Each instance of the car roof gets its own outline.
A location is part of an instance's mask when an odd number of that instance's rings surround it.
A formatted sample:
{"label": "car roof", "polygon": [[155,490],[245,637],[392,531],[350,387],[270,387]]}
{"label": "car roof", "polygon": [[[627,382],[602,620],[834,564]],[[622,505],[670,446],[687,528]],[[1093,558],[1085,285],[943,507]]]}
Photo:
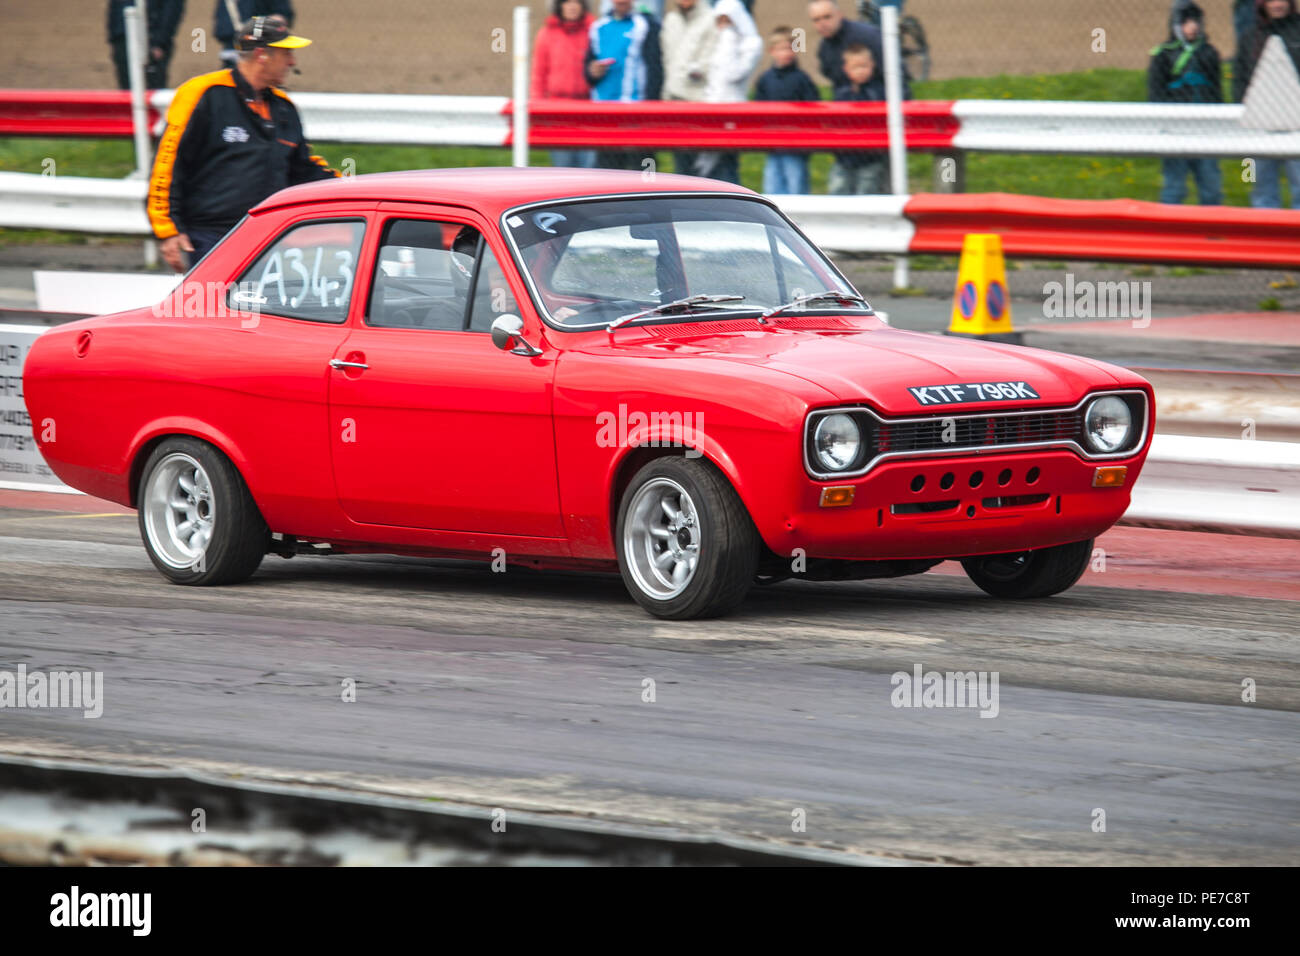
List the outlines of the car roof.
{"label": "car roof", "polygon": [[472,207],[494,219],[505,210],[524,203],[611,194],[643,194],[647,196],[668,192],[724,192],[753,196],[754,192],[733,184],[686,175],[647,173],[637,170],[612,170],[545,167],[541,168],[485,167],[390,172],[330,179],[290,187],[275,193],[252,209],[253,214],[288,205],[360,200],[383,201],[433,202]]}

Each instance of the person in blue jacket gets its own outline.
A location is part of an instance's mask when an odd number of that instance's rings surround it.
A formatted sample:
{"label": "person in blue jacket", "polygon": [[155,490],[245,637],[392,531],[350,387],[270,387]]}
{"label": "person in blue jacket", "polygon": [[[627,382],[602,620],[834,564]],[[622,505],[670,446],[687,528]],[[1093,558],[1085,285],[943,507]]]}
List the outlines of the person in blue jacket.
{"label": "person in blue jacket", "polygon": [[[663,82],[663,68],[659,39],[660,25],[652,15],[635,10],[633,0],[611,0],[609,13],[591,24],[584,68],[593,101],[636,102],[660,99]],[[645,159],[651,155],[647,150],[602,150],[598,155],[598,165],[602,168],[642,169]]]}

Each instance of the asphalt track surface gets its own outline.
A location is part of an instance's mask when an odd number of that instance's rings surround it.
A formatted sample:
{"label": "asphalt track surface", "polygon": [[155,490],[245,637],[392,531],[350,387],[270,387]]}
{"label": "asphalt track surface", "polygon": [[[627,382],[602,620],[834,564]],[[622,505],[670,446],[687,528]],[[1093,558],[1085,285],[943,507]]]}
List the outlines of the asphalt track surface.
{"label": "asphalt track surface", "polygon": [[[0,709],[0,752],[210,771],[499,807],[667,825],[914,860],[967,864],[1295,864],[1300,861],[1300,590],[1295,571],[1296,542],[1123,529],[1105,537],[1109,566],[1063,596],[1034,604],[994,602],[956,573],[847,584],[790,583],[756,591],[737,616],[712,622],[665,623],[643,615],[613,577],[490,571],[485,566],[382,557],[268,559],[252,582],[230,589],[186,589],[166,584],[148,563],[131,514],[91,498],[0,494],[0,670],[90,669],[104,672],[104,714],[95,720],[69,710]],[[977,709],[894,708],[890,674],[922,669],[999,672],[998,716],[982,719]],[[1255,681],[1257,702],[1240,701],[1245,678]],[[356,703],[341,700],[346,678],[357,681]],[[655,681],[655,702],[642,701],[644,679]],[[796,809],[806,814],[806,832],[791,829]],[[1106,832],[1092,830],[1097,808],[1105,810]]]}

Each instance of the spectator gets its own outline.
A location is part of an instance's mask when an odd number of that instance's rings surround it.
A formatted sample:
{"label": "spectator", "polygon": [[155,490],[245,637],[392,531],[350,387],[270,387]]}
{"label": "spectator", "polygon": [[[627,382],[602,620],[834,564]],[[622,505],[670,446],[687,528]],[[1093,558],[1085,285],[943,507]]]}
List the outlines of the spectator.
{"label": "spectator", "polygon": [[178,272],[184,271],[186,253],[190,253],[190,266],[204,255],[257,203],[288,185],[338,176],[306,143],[298,110],[278,88],[295,63],[294,52],[312,41],[291,35],[282,18],[254,17],[238,36],[241,58],[236,67],[195,77],[178,87],[167,111],[167,125],[158,147],[150,181],[147,211],[164,260]]}
{"label": "spectator", "polygon": [[[829,178],[829,193],[835,195],[879,194],[889,192],[888,167],[884,156],[878,151],[835,152]],[[884,99],[883,81],[872,51],[867,45],[851,44],[842,52],[842,68],[849,82],[833,91],[835,101],[880,101]]]}
{"label": "spectator", "polygon": [[[538,34],[533,53],[531,99],[590,99],[590,92],[584,70],[584,60],[589,39],[588,32],[594,20],[588,11],[586,0],[553,0],[553,11]],[[550,153],[551,165],[561,167],[592,168],[596,163],[596,152],[591,149],[552,149]]]}
{"label": "spectator", "polygon": [[[772,66],[758,78],[753,99],[760,101],[814,101],[820,99],[820,92],[807,73],[800,69],[793,48],[793,30],[782,25],[772,32],[769,43]],[[766,195],[809,193],[808,154],[796,151],[769,152],[764,168],[763,191]]]}
{"label": "spectator", "polygon": [[882,37],[879,28],[870,24],[845,18],[836,0],[814,0],[809,5],[809,15],[818,34],[822,37],[818,51],[819,68],[834,89],[850,84],[842,66],[843,51],[850,45],[865,45],[870,51],[879,72],[883,59]]}
{"label": "spectator", "polygon": [[[184,0],[153,0],[148,5],[147,41],[149,45],[144,80],[147,89],[158,89],[167,87],[167,74],[174,47],[174,40],[185,6]],[[125,90],[131,88],[128,68],[124,11],[127,7],[135,5],[133,0],[110,0],[108,7],[107,33],[112,52],[112,59],[119,88]]]}
{"label": "spectator", "polygon": [[[880,5],[872,0],[857,0],[857,10],[859,19],[879,27],[881,26],[881,18]],[[896,4],[900,20],[904,12],[905,0],[899,0]]]}
{"label": "spectator", "polygon": [[[635,0],[634,9],[638,12],[647,14],[662,22],[664,18],[663,8],[665,0]],[[600,10],[601,16],[608,16],[614,7],[613,0],[602,0]]]}
{"label": "spectator", "polygon": [[[1148,92],[1150,101],[1161,103],[1222,103],[1220,53],[1206,40],[1203,10],[1192,0],[1174,0],[1171,16],[1169,41],[1152,49],[1148,73]],[[1205,157],[1167,157],[1162,159],[1162,188],[1159,201],[1179,205],[1187,195],[1187,178],[1190,172],[1196,183],[1198,196],[1201,205],[1217,205],[1222,203],[1222,177],[1218,159]]]}
{"label": "spectator", "polygon": [[[1242,101],[1266,44],[1271,37],[1278,36],[1290,57],[1292,66],[1300,75],[1300,18],[1297,14],[1295,0],[1256,0],[1256,18],[1244,41],[1238,49],[1233,74],[1233,100]],[[1300,209],[1300,159],[1281,160],[1261,158],[1256,161],[1256,180],[1251,196],[1251,205],[1258,208],[1281,208],[1281,175],[1284,168],[1292,193],[1292,206]]]}
{"label": "spectator", "polygon": [[1235,37],[1235,53],[1240,53],[1246,36],[1250,33],[1256,15],[1256,7],[1255,0],[1234,0],[1233,7],[1233,18]]}
{"label": "spectator", "polygon": [[[713,18],[717,36],[709,63],[706,100],[713,103],[742,102],[747,101],[749,80],[762,55],[762,40],[753,21],[741,0],[718,0],[713,8]],[[706,151],[699,154],[696,165],[696,175],[739,184],[739,153],[735,151]]]}
{"label": "spectator", "polygon": [[[717,35],[709,0],[677,0],[676,7],[665,15],[662,31],[662,49],[664,66],[663,100],[696,102],[704,100],[707,89],[708,67]],[[698,152],[693,150],[674,151],[674,169],[681,173],[693,173],[697,162]]]}
{"label": "spectator", "polygon": [[[220,57],[223,67],[230,68],[236,65],[240,58],[235,42],[236,30],[242,24],[246,24],[255,16],[279,15],[291,29],[295,16],[291,0],[216,0],[213,33],[221,45]],[[234,17],[238,18],[238,23],[232,22]]]}
{"label": "spectator", "polygon": [[[658,23],[653,17],[633,10],[633,0],[611,0],[611,13],[591,24],[584,66],[592,97],[596,101],[637,102],[660,99],[663,79]],[[604,168],[640,169],[647,154],[644,150],[606,150],[599,153],[598,165]]]}

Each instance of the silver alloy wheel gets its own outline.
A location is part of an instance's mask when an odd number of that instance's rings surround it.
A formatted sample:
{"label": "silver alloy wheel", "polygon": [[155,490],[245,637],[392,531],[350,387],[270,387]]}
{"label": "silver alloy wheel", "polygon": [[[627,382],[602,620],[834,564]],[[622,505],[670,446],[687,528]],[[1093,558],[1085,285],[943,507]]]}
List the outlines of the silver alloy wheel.
{"label": "silver alloy wheel", "polygon": [[691,497],[681,485],[667,478],[659,477],[648,482],[637,491],[628,509],[624,525],[623,548],[630,571],[641,591],[659,600],[669,600],[680,594],[693,579],[702,546],[700,526],[696,509]]}
{"label": "silver alloy wheel", "polygon": [[204,469],[191,455],[177,452],[169,455],[159,462],[150,475],[141,507],[150,547],[163,562],[176,569],[201,567],[201,559],[211,542],[216,514],[210,479]]}

